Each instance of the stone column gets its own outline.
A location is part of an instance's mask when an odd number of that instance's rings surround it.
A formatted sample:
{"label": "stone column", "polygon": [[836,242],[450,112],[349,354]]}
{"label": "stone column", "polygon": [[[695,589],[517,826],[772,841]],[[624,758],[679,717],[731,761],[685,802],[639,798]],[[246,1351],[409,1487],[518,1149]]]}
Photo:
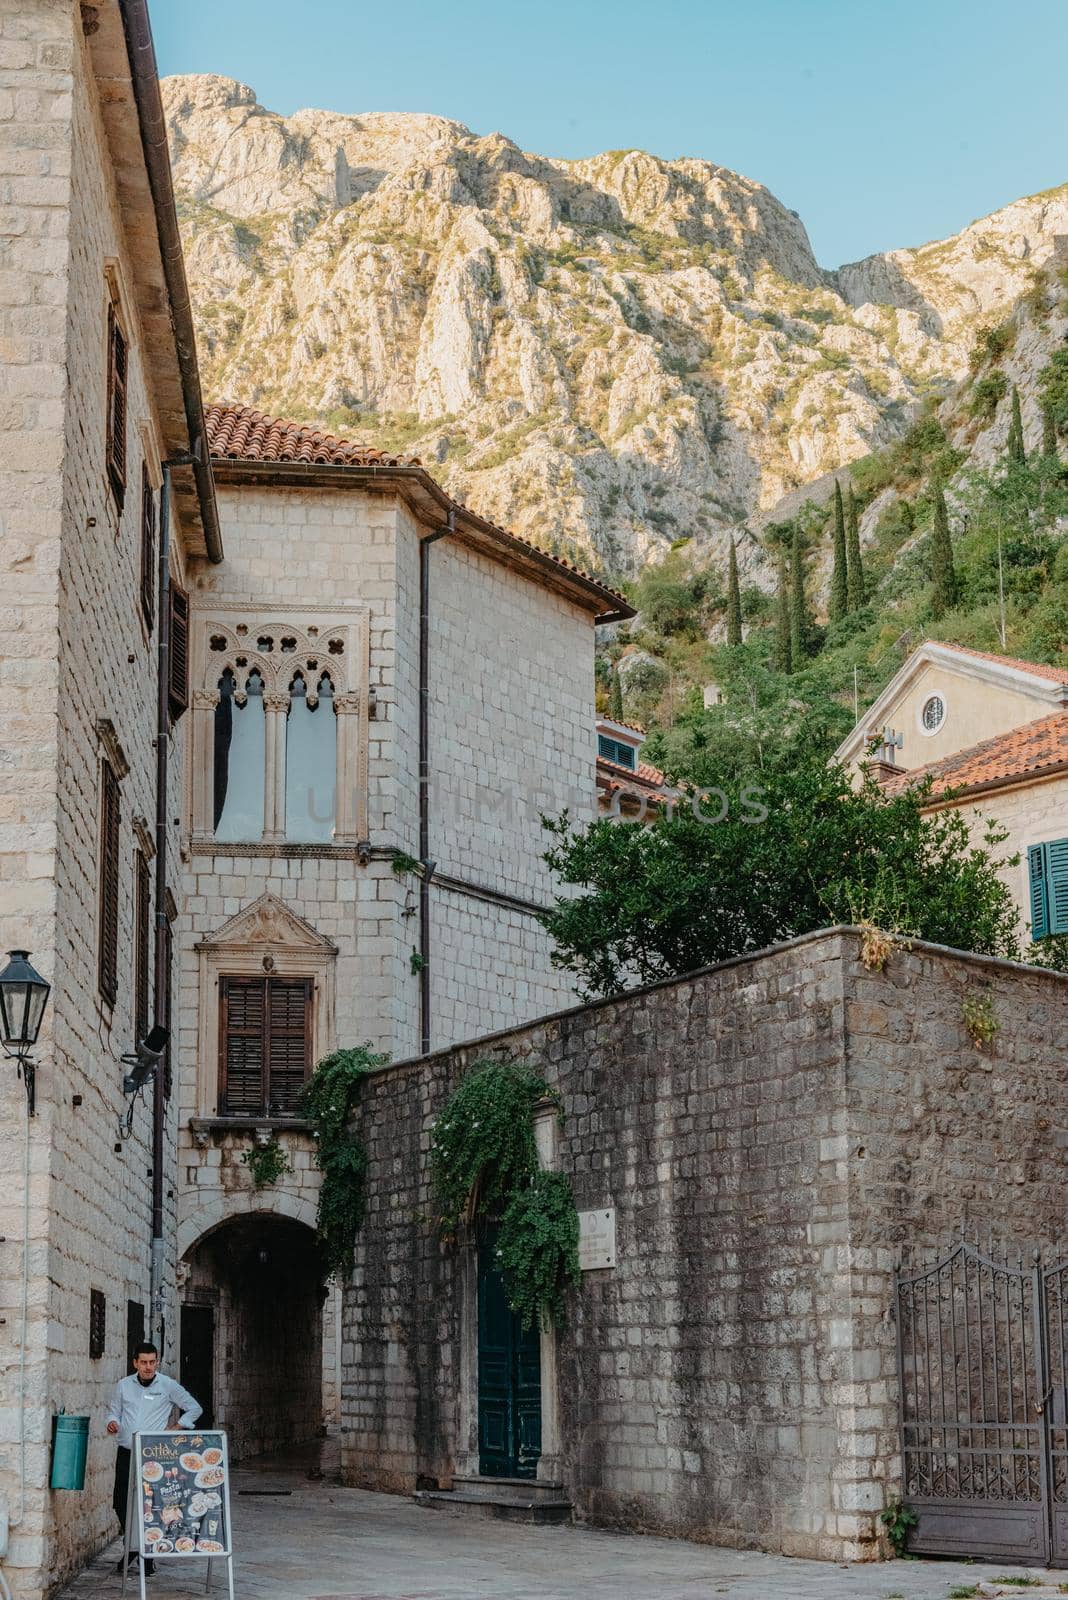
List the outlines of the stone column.
{"label": "stone column", "polygon": [[192,724],[191,747],[192,777],[192,803],[191,832],[194,839],[210,839],[214,831],[214,728],[215,712],[220,700],[219,689],[194,689],[192,699]]}
{"label": "stone column", "polygon": [[285,775],[286,753],[286,718],[289,706],[289,694],[273,692],[264,694],[265,736],[265,791],[263,840],[268,841],[279,841],[285,838]]}
{"label": "stone column", "polygon": [[359,782],[360,715],[362,704],[360,692],[347,692],[333,696],[333,704],[337,719],[335,841],[352,843],[361,838],[362,808]]}

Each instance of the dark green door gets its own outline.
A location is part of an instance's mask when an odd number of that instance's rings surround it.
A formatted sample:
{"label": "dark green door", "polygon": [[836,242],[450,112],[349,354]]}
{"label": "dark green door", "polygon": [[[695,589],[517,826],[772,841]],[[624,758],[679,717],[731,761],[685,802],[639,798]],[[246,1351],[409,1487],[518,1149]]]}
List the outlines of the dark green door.
{"label": "dark green door", "polygon": [[478,1294],[479,1470],[483,1476],[535,1478],[541,1447],[540,1340],[536,1325],[525,1332],[507,1303],[502,1276],[495,1263],[496,1231],[486,1230],[479,1249]]}

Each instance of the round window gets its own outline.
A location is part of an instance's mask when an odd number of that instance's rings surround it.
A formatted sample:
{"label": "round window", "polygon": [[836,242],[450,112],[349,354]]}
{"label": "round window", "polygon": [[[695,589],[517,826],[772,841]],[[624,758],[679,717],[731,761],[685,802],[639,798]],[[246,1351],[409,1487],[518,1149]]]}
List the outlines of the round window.
{"label": "round window", "polygon": [[938,694],[932,694],[924,702],[920,714],[921,730],[926,734],[932,734],[938,731],[945,719],[946,713],[946,707],[944,699]]}

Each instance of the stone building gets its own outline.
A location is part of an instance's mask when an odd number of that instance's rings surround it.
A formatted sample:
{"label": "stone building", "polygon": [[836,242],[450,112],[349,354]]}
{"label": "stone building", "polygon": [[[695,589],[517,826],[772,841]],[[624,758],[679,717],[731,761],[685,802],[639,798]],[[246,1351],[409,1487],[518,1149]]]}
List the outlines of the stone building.
{"label": "stone building", "polygon": [[[190,653],[192,685],[180,940],[182,973],[179,1054],[179,1249],[183,1259],[182,1372],[228,1430],[238,1456],[316,1436],[322,1418],[319,1283],[313,1264],[317,1177],[311,1133],[298,1119],[298,1093],[317,1060],[337,1047],[363,1042],[402,1056],[555,1009],[574,993],[553,966],[537,913],[551,898],[540,815],[568,809],[579,822],[594,815],[594,622],[628,612],[619,595],[455,504],[416,462],[390,457],[244,407],[210,407],[207,420],[227,556],[191,575]],[[244,1158],[254,1144],[279,1139],[292,1171],[257,1191]],[[336,1413],[334,1301],[327,1303],[327,1411]],[[277,1406],[279,1370],[288,1373],[286,1406]]]}
{"label": "stone building", "polygon": [[[203,409],[145,0],[17,1],[0,17],[0,316],[5,404],[0,410],[0,561],[6,605],[0,617],[0,933],[4,949],[25,948],[54,988],[39,1046],[36,1117],[12,1068],[0,1079],[0,1121],[13,1159],[1,1172],[0,1499],[12,1526],[3,1570],[29,1600],[57,1584],[114,1531],[104,1408],[134,1341],[150,1332],[246,1453],[313,1436],[339,1405],[339,1351],[313,1246],[316,1188],[312,1141],[294,1113],[301,1083],[322,1053],[355,1040],[400,1055],[528,1018],[569,999],[536,917],[550,893],[541,858],[540,811],[594,815],[593,624],[630,611],[617,594],[452,501],[422,468],[235,407]],[[48,1493],[51,1418],[61,1410],[90,1418],[89,1476],[83,1493]],[[171,1029],[172,1047],[147,1097],[123,1094],[124,1062],[155,1021]],[[291,1171],[257,1191],[243,1153],[280,1138]],[[286,1372],[288,1405],[273,1403]]]}
{"label": "stone building", "polygon": [[[180,658],[163,694],[169,777],[156,824],[161,533],[169,533],[172,602],[179,610],[190,564],[222,553],[207,461],[170,470],[167,525],[162,527],[163,461],[188,455],[204,430],[191,325],[165,154],[160,160],[161,111],[143,3],[78,5],[12,0],[0,16],[0,534],[0,937],[3,948],[24,947],[53,987],[38,1050],[36,1116],[9,1061],[0,1077],[0,1317],[0,1498],[12,1529],[2,1568],[21,1596],[31,1600],[74,1569],[110,1532],[110,1449],[100,1434],[109,1387],[125,1368],[128,1341],[150,1325],[174,1334],[175,1102],[160,1084],[160,1155],[150,1105],[135,1101],[127,1137],[122,1136],[124,1055],[167,1008],[166,983],[152,983],[157,928],[166,957],[168,918],[176,908],[184,678]],[[86,1492],[48,1493],[50,1420],[61,1408],[93,1419]]]}
{"label": "stone building", "polygon": [[[937,1249],[966,1224],[1029,1253],[1037,1244],[1064,1261],[1068,977],[917,943],[893,949],[881,971],[858,930],[834,929],[442,1052],[381,1068],[362,1094],[356,1124],[368,1150],[368,1209],[344,1306],[342,1460],[347,1482],[418,1494],[429,1507],[480,1512],[493,1497],[528,1517],[573,1512],[579,1519],[830,1560],[869,1560],[880,1552],[879,1511],[902,1492],[894,1269],[904,1253]],[[560,1123],[549,1106],[536,1128],[542,1163],[570,1177],[586,1239],[564,1329],[525,1336],[516,1319],[489,1330],[496,1263],[476,1226],[449,1245],[438,1240],[429,1171],[430,1129],[454,1084],[487,1056],[527,1060],[562,1098]],[[1034,1499],[1041,1444],[1033,1419],[1012,1443],[1031,1463],[1033,1493],[995,1485],[978,1514],[1002,1535],[1009,1511],[1037,1523],[1048,1506],[1005,1504]],[[1050,1369],[1037,1376],[1028,1324],[1001,1397],[1042,1381],[1059,1395],[1068,1379],[1068,1352],[1054,1303]],[[955,1414],[944,1391],[934,1411],[934,1451],[956,1454]],[[977,1043],[965,1001],[984,1006],[998,1028]],[[512,1442],[507,1483],[492,1486],[500,1436]],[[959,1492],[966,1505],[996,1473],[986,1463]],[[955,1547],[962,1554],[984,1546],[974,1526]],[[943,1305],[967,1297],[959,1275]]]}
{"label": "stone building", "polygon": [[1019,908],[1021,942],[1068,933],[1068,669],[998,656],[931,641],[916,650],[840,747],[836,756],[857,768],[866,763],[888,793],[929,780],[931,787],[930,811],[955,807],[963,813],[978,844],[992,821],[1008,834],[1000,852],[1020,859],[1003,870],[1004,879]]}

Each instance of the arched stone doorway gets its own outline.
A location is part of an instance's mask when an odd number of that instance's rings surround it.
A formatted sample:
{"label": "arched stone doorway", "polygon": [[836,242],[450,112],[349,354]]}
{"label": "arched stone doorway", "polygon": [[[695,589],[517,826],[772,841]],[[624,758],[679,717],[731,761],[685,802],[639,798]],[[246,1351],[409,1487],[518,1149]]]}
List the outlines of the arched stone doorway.
{"label": "arched stone doorway", "polygon": [[326,1294],[315,1234],[306,1224],[285,1217],[253,1212],[219,1224],[185,1253],[188,1274],[182,1294],[181,1369],[183,1380],[210,1413],[214,1425],[228,1430],[231,1458],[242,1461],[258,1455],[284,1453],[320,1438],[323,1420],[322,1306]]}

